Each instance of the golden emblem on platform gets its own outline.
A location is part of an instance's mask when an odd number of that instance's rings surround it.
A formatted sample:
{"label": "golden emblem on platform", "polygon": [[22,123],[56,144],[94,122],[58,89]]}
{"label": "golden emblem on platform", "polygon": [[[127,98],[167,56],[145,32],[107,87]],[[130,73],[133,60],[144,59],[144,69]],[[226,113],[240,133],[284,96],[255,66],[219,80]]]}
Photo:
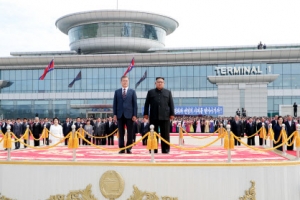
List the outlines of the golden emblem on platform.
{"label": "golden emblem on platform", "polygon": [[251,182],[251,186],[250,189],[245,191],[245,195],[244,196],[239,198],[239,200],[256,200],[255,184],[255,182],[253,181],[249,181]]}
{"label": "golden emblem on platform", "polygon": [[0,200],[14,200],[10,198],[8,198],[4,196],[0,193]]}
{"label": "golden emblem on platform", "polygon": [[92,185],[90,184],[83,190],[78,190],[70,191],[66,196],[61,194],[49,196],[51,197],[47,200],[97,200],[92,193],[91,189],[92,187]]}
{"label": "golden emblem on platform", "polygon": [[101,176],[99,184],[102,195],[106,198],[110,200],[113,200],[118,198],[123,194],[125,185],[124,181],[120,174],[115,171],[114,171],[111,170],[106,172]]}

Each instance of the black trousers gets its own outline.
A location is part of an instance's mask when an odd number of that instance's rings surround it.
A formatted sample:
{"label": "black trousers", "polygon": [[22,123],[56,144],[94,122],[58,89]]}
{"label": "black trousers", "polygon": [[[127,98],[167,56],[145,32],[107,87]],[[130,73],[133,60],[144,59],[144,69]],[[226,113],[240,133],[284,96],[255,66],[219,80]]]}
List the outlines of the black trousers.
{"label": "black trousers", "polygon": [[[235,137],[234,139],[234,145],[236,146],[240,146],[241,144]],[[241,136],[239,135],[237,135],[234,133],[235,136],[239,137],[240,141],[241,140]],[[230,139],[230,138],[229,137],[229,139]]]}
{"label": "black trousers", "polygon": [[[121,148],[125,147],[124,143],[124,139],[125,133],[124,125],[126,125],[127,129],[127,141],[126,146],[128,146],[132,144],[133,140],[133,122],[131,118],[129,119],[125,118],[123,114],[122,117],[118,119],[118,125],[119,135],[119,139],[118,144],[119,142],[119,148]],[[130,148],[126,150],[130,150],[132,148]]]}
{"label": "black trousers", "polygon": [[297,117],[297,110],[294,110],[294,117]]}
{"label": "black trousers", "polygon": [[[263,138],[259,138],[259,145],[262,146],[263,144]],[[266,141],[265,139],[265,143],[266,145]]]}
{"label": "black trousers", "polygon": [[[30,140],[29,139],[27,144],[27,140],[25,139],[24,139],[24,143],[28,145],[31,145],[29,144],[28,144]],[[28,147],[24,145],[24,148],[26,148]]]}
{"label": "black trousers", "polygon": [[[83,145],[91,145],[89,143],[84,140],[83,141]],[[87,136],[84,138],[89,141],[90,142],[91,142],[91,138],[87,138],[89,137]]]}
{"label": "black trousers", "polygon": [[[16,149],[20,148],[20,142],[15,142],[15,147]],[[17,139],[20,139],[20,135],[16,134]]]}
{"label": "black trousers", "polygon": [[[69,138],[65,138],[65,142],[64,140],[65,145],[68,145],[68,142]],[[64,135],[64,137],[65,137],[65,136]]]}
{"label": "black trousers", "polygon": [[255,136],[254,136],[250,138],[247,138],[247,143],[250,147],[251,144],[251,146],[255,146]]}
{"label": "black trousers", "polygon": [[108,145],[114,145],[114,134],[110,136],[108,138]]}
{"label": "black trousers", "polygon": [[[101,139],[99,138],[94,138],[94,144],[97,145],[101,145]],[[95,135],[95,137],[100,137],[97,135]]]}
{"label": "black trousers", "polygon": [[[147,140],[148,138],[147,137],[142,140],[142,143],[145,147],[147,144]],[[141,133],[142,134],[142,138],[146,133]]]}
{"label": "black trousers", "polygon": [[[168,120],[150,120],[150,124],[153,124],[154,126],[154,131],[158,133],[158,127],[160,127],[160,133],[161,137],[165,139],[168,142],[170,142],[170,121]],[[161,142],[161,147],[162,153],[166,153],[170,152],[170,146],[164,142],[162,140]]]}
{"label": "black trousers", "polygon": [[[292,146],[287,146],[287,150],[294,150],[294,144],[290,145]],[[293,136],[289,141],[288,139],[288,143],[291,143],[293,139]],[[287,137],[291,137],[290,136],[292,133],[291,134],[287,133]]]}
{"label": "black trousers", "polygon": [[[34,146],[40,146],[40,140],[34,140]],[[39,134],[37,137],[36,135],[33,137],[38,138],[39,138]]]}

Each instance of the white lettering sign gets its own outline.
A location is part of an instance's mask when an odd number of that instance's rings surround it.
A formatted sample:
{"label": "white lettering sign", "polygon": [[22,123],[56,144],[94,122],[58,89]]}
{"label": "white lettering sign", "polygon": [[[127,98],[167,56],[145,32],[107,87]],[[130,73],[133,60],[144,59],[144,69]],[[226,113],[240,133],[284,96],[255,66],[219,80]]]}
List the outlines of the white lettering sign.
{"label": "white lettering sign", "polygon": [[215,67],[216,76],[217,75],[222,75],[220,76],[229,75],[257,75],[262,74],[262,72],[260,68],[260,66],[241,66],[237,67]]}

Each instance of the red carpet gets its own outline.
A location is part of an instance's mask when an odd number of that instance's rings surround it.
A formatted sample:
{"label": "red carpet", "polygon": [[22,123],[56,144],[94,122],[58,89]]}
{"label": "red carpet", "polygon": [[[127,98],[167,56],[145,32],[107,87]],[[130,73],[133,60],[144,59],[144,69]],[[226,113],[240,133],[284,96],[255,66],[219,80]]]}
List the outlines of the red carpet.
{"label": "red carpet", "polygon": [[294,150],[287,150],[286,153],[294,156],[297,156],[297,152]]}
{"label": "red carpet", "polygon": [[[139,144],[132,149],[132,154],[118,154],[118,151],[105,151],[89,146],[81,146],[76,150],[77,154],[77,161],[85,161],[130,162],[148,162],[151,160],[151,156],[145,146]],[[155,154],[155,161],[158,162],[227,162],[227,150],[221,147],[209,147],[204,149],[195,151],[185,151],[175,148],[171,148],[170,154],[162,154],[159,147],[159,154]],[[60,161],[72,161],[72,150],[64,146],[60,146],[48,150],[24,149],[12,150],[11,155],[11,160],[19,160]],[[288,159],[269,151],[255,151],[245,147],[241,146],[232,150],[232,161],[238,162],[249,161],[282,161]],[[0,160],[6,160],[8,151],[0,150]],[[112,148],[116,149],[117,145],[113,146],[101,146],[107,148]],[[185,145],[184,148],[194,147]]]}

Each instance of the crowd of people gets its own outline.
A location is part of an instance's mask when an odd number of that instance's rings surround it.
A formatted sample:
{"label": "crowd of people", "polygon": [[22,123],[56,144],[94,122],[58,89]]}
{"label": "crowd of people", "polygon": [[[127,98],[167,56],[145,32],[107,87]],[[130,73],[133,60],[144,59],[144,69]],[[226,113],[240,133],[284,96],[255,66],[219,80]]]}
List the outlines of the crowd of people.
{"label": "crowd of people", "polygon": [[[56,138],[62,138],[68,135],[72,131],[71,127],[74,123],[76,132],[81,126],[85,131],[85,139],[96,145],[114,145],[114,137],[117,133],[114,134],[108,137],[107,136],[114,132],[118,127],[117,121],[114,120],[110,115],[109,117],[104,119],[98,118],[82,118],[78,117],[74,119],[67,118],[62,122],[57,118],[49,120],[48,118],[39,119],[39,116],[32,119],[25,118],[21,120],[20,118],[13,120],[9,119],[0,121],[0,129],[4,135],[7,131],[7,126],[10,125],[10,131],[14,133],[19,139],[24,134],[28,126],[32,133],[34,138],[39,138],[43,132],[43,128],[46,127],[51,133],[48,138],[45,139],[45,145],[54,144],[60,141]],[[292,134],[296,129],[296,125],[300,122],[300,117],[293,117],[289,115],[282,117],[276,115],[275,117],[241,117],[237,115],[234,117],[221,117],[199,116],[175,116],[174,119],[170,121],[170,130],[174,133],[178,133],[181,126],[187,133],[212,133],[222,126],[225,128],[227,124],[231,124],[231,130],[237,137],[250,136],[257,132],[261,127],[264,122],[266,130],[267,132],[270,124],[271,124],[275,134],[275,140],[279,138],[282,123],[286,125],[286,131],[288,136]],[[136,142],[136,135],[144,135],[150,131],[150,124],[147,118],[138,118],[133,122],[132,135],[132,142]],[[253,136],[247,140],[248,145],[255,145],[255,140]],[[40,140],[34,140],[34,146],[40,146]],[[15,142],[15,149],[20,149],[20,142]],[[147,145],[147,137],[142,142],[143,145]],[[259,141],[259,145],[263,145],[263,141],[260,137]],[[66,139],[63,144],[68,145],[68,139]],[[240,145],[240,143],[235,139],[235,145]],[[289,146],[287,150],[292,150],[294,146]],[[89,145],[88,142],[83,141],[83,145]],[[98,138],[96,137],[107,137],[105,138]],[[281,150],[282,146],[277,149]],[[26,139],[23,143],[27,143]],[[95,136],[96,138],[91,139]]]}

